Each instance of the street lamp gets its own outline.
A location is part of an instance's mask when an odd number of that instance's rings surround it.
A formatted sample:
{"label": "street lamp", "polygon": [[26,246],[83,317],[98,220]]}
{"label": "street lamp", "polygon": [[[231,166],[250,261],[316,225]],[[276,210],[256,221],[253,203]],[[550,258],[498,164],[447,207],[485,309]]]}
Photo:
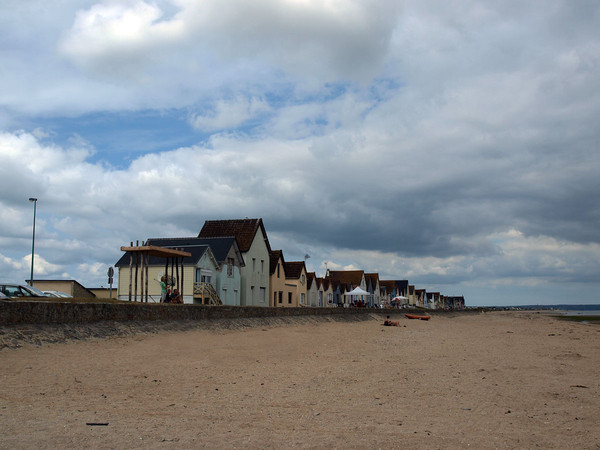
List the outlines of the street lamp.
{"label": "street lamp", "polygon": [[33,286],[34,261],[34,255],[35,233],[36,211],[37,202],[37,198],[29,198],[29,201],[34,203],[33,225],[32,247],[31,256],[31,265],[30,282],[30,286]]}

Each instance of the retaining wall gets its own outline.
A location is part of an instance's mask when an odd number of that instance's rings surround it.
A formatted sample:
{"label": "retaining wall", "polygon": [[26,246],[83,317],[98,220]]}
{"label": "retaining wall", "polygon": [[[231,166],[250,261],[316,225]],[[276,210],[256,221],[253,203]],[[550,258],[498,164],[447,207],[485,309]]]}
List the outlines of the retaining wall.
{"label": "retaining wall", "polygon": [[328,316],[351,315],[375,313],[383,313],[383,310],[363,308],[277,308],[255,307],[225,306],[150,304],[142,303],[93,303],[30,301],[10,301],[2,300],[0,304],[0,325],[27,324],[49,324],[90,323],[102,321],[167,321],[219,319],[254,318],[304,316]]}

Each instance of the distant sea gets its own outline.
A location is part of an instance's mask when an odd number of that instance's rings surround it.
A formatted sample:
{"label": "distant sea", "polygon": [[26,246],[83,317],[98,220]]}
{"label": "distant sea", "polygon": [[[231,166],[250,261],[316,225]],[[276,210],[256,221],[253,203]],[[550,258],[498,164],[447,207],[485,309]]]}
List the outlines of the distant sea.
{"label": "distant sea", "polygon": [[586,304],[582,305],[562,304],[556,305],[528,305],[519,307],[525,309],[536,309],[551,310],[562,315],[572,317],[582,316],[589,317],[596,317],[600,318],[600,304]]}
{"label": "distant sea", "polygon": [[600,317],[600,304],[585,304],[581,305],[565,304],[554,304],[552,305],[523,305],[506,307],[506,309],[529,310],[546,310],[553,311],[559,314],[567,316],[589,316]]}
{"label": "distant sea", "polygon": [[563,314],[567,316],[591,316],[600,317],[600,304],[593,304],[589,305],[556,305],[554,309]]}

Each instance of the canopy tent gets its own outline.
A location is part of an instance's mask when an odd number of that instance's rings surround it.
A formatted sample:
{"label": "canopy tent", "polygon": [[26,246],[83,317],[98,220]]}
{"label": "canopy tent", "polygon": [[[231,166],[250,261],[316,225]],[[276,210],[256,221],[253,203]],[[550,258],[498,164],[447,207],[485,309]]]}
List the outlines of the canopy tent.
{"label": "canopy tent", "polygon": [[403,296],[397,296],[392,299],[392,302],[401,302],[403,300],[408,300],[408,298]]}
{"label": "canopy tent", "polygon": [[372,303],[373,295],[367,291],[364,290],[357,286],[356,288],[351,291],[344,293],[344,296],[349,298],[351,305],[364,306],[370,305]]}
{"label": "canopy tent", "polygon": [[370,293],[364,290],[357,286],[356,288],[351,291],[344,293],[345,296],[356,296],[367,295],[371,295]]}

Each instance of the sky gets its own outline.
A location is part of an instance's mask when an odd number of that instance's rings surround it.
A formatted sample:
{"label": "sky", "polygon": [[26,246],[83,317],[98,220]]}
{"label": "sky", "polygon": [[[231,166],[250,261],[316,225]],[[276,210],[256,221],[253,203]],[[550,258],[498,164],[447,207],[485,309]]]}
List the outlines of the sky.
{"label": "sky", "polygon": [[74,279],[87,287],[108,287],[107,270],[123,255],[119,247],[151,238],[197,236],[205,220],[263,218],[272,249],[282,249],[287,262],[307,258],[307,268],[323,277],[326,269],[377,272],[381,279],[407,279],[418,288],[465,298],[467,306],[600,302],[600,4],[594,0],[497,1],[237,0],[91,0],[2,0],[0,10],[0,280],[23,283],[30,275],[34,204],[27,199],[37,197],[34,279]]}

